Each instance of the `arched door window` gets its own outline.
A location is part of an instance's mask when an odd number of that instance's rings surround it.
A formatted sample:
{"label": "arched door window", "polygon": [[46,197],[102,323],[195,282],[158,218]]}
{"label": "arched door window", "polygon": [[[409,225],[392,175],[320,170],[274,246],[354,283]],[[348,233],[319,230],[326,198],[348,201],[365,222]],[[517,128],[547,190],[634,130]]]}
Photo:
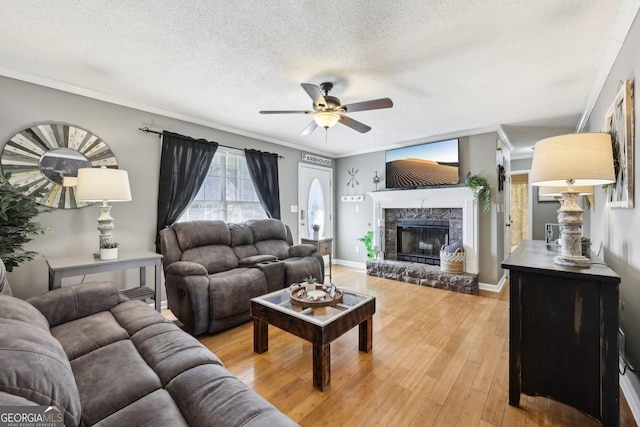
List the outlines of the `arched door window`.
{"label": "arched door window", "polygon": [[320,226],[319,235],[322,237],[325,225],[325,202],[321,184],[318,178],[314,178],[309,188],[307,213],[308,211],[308,220],[307,224],[309,236],[313,236],[313,225],[316,224]]}

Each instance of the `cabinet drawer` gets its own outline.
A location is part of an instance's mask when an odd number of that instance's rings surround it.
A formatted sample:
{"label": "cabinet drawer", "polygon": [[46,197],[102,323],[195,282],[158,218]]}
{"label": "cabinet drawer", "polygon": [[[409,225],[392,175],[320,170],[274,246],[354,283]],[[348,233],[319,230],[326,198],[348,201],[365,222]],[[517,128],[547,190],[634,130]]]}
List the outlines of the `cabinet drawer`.
{"label": "cabinet drawer", "polygon": [[327,255],[331,254],[331,242],[320,242],[318,245],[318,252],[323,255]]}

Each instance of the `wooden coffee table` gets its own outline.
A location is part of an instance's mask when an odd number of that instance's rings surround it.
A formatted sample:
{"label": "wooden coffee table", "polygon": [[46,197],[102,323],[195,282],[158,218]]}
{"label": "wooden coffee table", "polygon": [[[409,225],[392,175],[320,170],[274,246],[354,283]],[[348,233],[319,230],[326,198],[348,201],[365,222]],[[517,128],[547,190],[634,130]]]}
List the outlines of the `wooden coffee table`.
{"label": "wooden coffee table", "polygon": [[316,308],[312,307],[304,308],[291,304],[289,289],[284,289],[275,292],[251,299],[251,314],[254,320],[254,351],[259,354],[268,351],[268,324],[272,325],[306,340],[313,344],[313,385],[322,392],[330,383],[331,355],[330,350],[330,343],[359,324],[359,350],[366,353],[372,349],[372,318],[375,311],[375,297],[356,293],[342,288],[343,302],[333,306]]}

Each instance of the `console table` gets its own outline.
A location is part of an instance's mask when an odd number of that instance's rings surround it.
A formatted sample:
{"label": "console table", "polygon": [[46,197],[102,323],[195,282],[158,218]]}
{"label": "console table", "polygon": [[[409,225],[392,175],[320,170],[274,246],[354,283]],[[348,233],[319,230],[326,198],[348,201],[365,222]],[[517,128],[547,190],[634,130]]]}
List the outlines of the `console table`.
{"label": "console table", "polygon": [[328,237],[326,238],[321,238],[317,239],[309,238],[301,238],[301,244],[311,244],[317,247],[319,253],[323,256],[328,255],[329,261],[329,282],[331,282],[332,276],[332,245],[333,237]]}
{"label": "console table", "polygon": [[[162,255],[149,251],[127,252],[119,251],[117,259],[109,260],[101,260],[90,255],[60,258],[50,258],[46,260],[49,271],[49,290],[61,287],[63,278],[75,276],[136,268],[140,268],[140,287],[120,291],[129,298],[144,300],[148,298],[154,299],[156,311],[161,311],[161,267]],[[146,266],[155,266],[154,290],[146,286]]]}
{"label": "console table", "polygon": [[544,241],[525,241],[502,263],[502,267],[510,270],[509,405],[519,406],[521,393],[533,396],[544,396],[569,405],[600,420],[604,426],[619,426],[619,381],[617,348],[618,328],[618,297],[620,277],[600,260],[593,258],[590,269],[556,265],[553,260],[557,252],[547,247]]}

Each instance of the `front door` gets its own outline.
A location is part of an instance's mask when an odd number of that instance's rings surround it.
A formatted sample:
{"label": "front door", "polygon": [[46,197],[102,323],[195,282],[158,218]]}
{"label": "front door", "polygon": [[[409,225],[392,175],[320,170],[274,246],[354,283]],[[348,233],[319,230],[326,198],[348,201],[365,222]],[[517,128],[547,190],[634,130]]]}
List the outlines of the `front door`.
{"label": "front door", "polygon": [[299,163],[298,178],[298,234],[300,238],[306,238],[313,237],[313,225],[319,226],[319,237],[333,237],[333,190],[332,181],[333,169],[304,163]]}

